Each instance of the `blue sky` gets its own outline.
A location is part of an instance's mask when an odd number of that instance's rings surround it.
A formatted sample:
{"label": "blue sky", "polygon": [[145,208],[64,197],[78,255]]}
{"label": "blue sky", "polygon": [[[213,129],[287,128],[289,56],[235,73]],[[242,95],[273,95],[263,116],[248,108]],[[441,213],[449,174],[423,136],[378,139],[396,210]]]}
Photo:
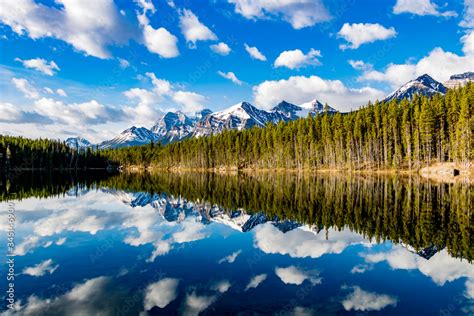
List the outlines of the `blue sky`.
{"label": "blue sky", "polygon": [[404,0],[299,0],[249,1],[241,0],[215,1],[117,0],[83,1],[59,0],[53,1],[9,0],[0,7],[0,133],[36,137],[64,138],[80,135],[95,141],[108,139],[131,125],[151,127],[163,111],[182,110],[189,114],[204,108],[219,110],[244,100],[267,110],[283,99],[298,104],[315,98],[342,111],[355,109],[371,100],[380,99],[405,82],[426,72],[443,83],[450,75],[474,70],[474,1]]}

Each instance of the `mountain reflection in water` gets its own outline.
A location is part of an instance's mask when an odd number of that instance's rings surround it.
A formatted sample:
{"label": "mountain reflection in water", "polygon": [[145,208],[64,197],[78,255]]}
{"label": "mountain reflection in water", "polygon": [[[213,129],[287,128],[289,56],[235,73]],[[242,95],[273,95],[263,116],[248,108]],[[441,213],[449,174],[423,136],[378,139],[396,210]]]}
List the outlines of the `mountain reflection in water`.
{"label": "mountain reflection in water", "polygon": [[[15,202],[16,226],[16,313],[25,315],[74,314],[93,315],[182,314],[186,315],[209,314],[332,314],[381,311],[385,314],[418,313],[437,314],[441,312],[455,314],[472,313],[474,306],[474,278],[472,230],[472,187],[464,184],[434,184],[416,177],[316,175],[279,173],[224,175],[206,173],[127,174],[91,176],[61,175],[27,175],[1,181],[1,209],[7,209],[7,200]],[[0,239],[2,252],[6,253],[6,233]],[[2,231],[6,230],[6,216],[2,211]],[[4,281],[0,285],[2,292],[8,286]],[[13,313],[5,308],[4,314]]]}

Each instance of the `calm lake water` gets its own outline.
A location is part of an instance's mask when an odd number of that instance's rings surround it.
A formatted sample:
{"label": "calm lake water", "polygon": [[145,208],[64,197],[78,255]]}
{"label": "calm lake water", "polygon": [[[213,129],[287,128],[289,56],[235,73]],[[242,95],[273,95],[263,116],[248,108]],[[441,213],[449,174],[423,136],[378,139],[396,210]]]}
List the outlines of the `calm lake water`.
{"label": "calm lake water", "polygon": [[[407,315],[474,315],[474,298],[473,187],[467,185],[437,184],[411,177],[274,174],[226,175],[185,173],[181,174],[127,175],[16,174],[11,180],[0,179],[0,250],[2,257],[0,285],[3,314],[34,315],[290,315],[370,314]],[[14,213],[15,257],[7,257],[8,212]],[[7,308],[9,282],[14,282],[15,312]],[[14,258],[14,281],[7,281],[9,258]]]}

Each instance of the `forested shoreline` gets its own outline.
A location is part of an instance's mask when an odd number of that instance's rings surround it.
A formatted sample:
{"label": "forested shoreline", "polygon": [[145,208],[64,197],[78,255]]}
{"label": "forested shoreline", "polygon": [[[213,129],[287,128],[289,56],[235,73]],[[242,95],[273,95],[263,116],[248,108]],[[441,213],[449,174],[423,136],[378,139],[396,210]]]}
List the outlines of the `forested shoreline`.
{"label": "forested shoreline", "polygon": [[0,171],[25,170],[57,170],[70,169],[80,170],[98,168],[106,168],[108,161],[100,152],[94,151],[90,148],[86,150],[80,150],[72,149],[63,142],[58,140],[38,139],[30,139],[22,137],[6,136],[0,134]]}
{"label": "forested shoreline", "polygon": [[225,130],[218,134],[207,137],[192,138],[164,146],[154,143],[147,145],[105,150],[78,150],[70,148],[63,142],[43,139],[33,140],[20,137],[0,136],[0,170],[23,169],[80,169],[105,168],[110,165],[125,167],[138,166],[153,169],[280,169],[313,170],[329,169],[346,170],[416,170],[433,163],[453,162],[466,166],[472,166],[474,143],[473,135],[474,123],[473,115],[474,93],[474,84],[469,83],[466,87],[449,90],[445,96],[437,95],[430,97],[416,95],[412,101],[408,100],[370,103],[358,110],[348,113],[324,113],[293,121],[270,124],[263,128],[256,127],[248,130]]}
{"label": "forested shoreline", "polygon": [[322,114],[277,125],[271,124],[263,128],[254,128],[242,131],[226,130],[219,134],[208,137],[194,138],[164,146],[157,144],[103,151],[103,155],[123,166],[143,166],[151,168],[176,169],[214,169],[218,168],[249,169],[342,169],[360,170],[405,169],[413,170],[437,162],[454,162],[467,165],[473,160],[473,137],[474,121],[472,116],[474,100],[474,85],[471,83],[462,88],[449,90],[445,96],[436,95],[431,98],[416,95],[412,101],[405,100],[386,103],[370,103],[358,110],[350,113]]}

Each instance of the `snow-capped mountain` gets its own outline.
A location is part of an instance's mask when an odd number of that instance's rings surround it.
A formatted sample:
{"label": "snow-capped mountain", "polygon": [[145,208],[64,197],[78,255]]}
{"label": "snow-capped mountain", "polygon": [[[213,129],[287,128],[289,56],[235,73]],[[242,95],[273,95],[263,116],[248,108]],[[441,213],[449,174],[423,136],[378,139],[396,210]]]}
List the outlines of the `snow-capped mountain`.
{"label": "snow-capped mountain", "polygon": [[383,102],[389,102],[394,99],[400,100],[405,99],[412,100],[415,94],[419,94],[429,96],[439,93],[443,95],[446,93],[447,89],[443,84],[435,80],[427,74],[425,74],[415,79],[408,82],[397,90],[390,94]]}
{"label": "snow-capped mountain", "polygon": [[159,136],[148,129],[143,127],[137,127],[133,126],[130,128],[125,130],[117,136],[111,140],[105,141],[98,145],[99,149],[105,149],[122,147],[127,146],[132,146],[148,144],[152,141],[156,142],[159,140]]}
{"label": "snow-capped mountain", "polygon": [[72,138],[68,138],[65,142],[68,147],[75,149],[87,149],[87,148],[92,146],[92,144],[86,139],[79,137],[73,137]]}
{"label": "snow-capped mountain", "polygon": [[465,86],[468,82],[473,82],[474,80],[474,72],[465,72],[467,73],[452,75],[449,80],[444,83],[444,86],[448,88],[448,89],[452,89],[457,87],[461,87]]}
{"label": "snow-capped mountain", "polygon": [[287,116],[290,120],[307,117],[309,115],[313,116],[318,114],[327,112],[328,113],[333,113],[338,112],[327,104],[327,109],[321,102],[316,99],[310,101],[299,105],[295,105],[284,101],[280,102],[277,106],[272,109],[273,112],[281,113]]}
{"label": "snow-capped mountain", "polygon": [[[269,123],[277,123],[281,121],[285,122],[325,112],[332,113],[338,112],[333,108],[327,105],[327,109],[319,100],[315,99],[311,101],[300,105],[295,105],[285,101],[282,101],[270,110],[266,111],[258,108],[247,102],[242,102],[234,105],[224,110],[216,112],[206,109],[196,113],[194,116],[188,116],[180,111],[174,112],[169,112],[160,117],[150,130],[144,127],[132,127],[124,131],[114,138],[98,144],[99,149],[117,148],[119,147],[148,144],[153,141],[165,144],[193,137],[201,137],[219,133],[223,131],[232,129],[241,130],[256,126],[263,127]],[[72,140],[68,145],[76,149],[75,144]],[[88,146],[92,146],[89,142]]]}
{"label": "snow-capped mountain", "polygon": [[193,134],[194,130],[195,121],[187,116],[183,112],[177,111],[179,112],[169,112],[159,119],[155,125],[150,130],[157,135],[161,143],[164,144],[185,139],[189,137]]}
{"label": "snow-capped mountain", "polygon": [[241,130],[257,126],[262,127],[271,122],[277,123],[281,118],[274,115],[274,113],[270,113],[260,109],[247,102],[241,102],[230,107],[222,111],[215,112],[207,115],[196,123],[196,127],[194,135],[196,137],[206,136],[218,133],[226,129],[234,129]]}

